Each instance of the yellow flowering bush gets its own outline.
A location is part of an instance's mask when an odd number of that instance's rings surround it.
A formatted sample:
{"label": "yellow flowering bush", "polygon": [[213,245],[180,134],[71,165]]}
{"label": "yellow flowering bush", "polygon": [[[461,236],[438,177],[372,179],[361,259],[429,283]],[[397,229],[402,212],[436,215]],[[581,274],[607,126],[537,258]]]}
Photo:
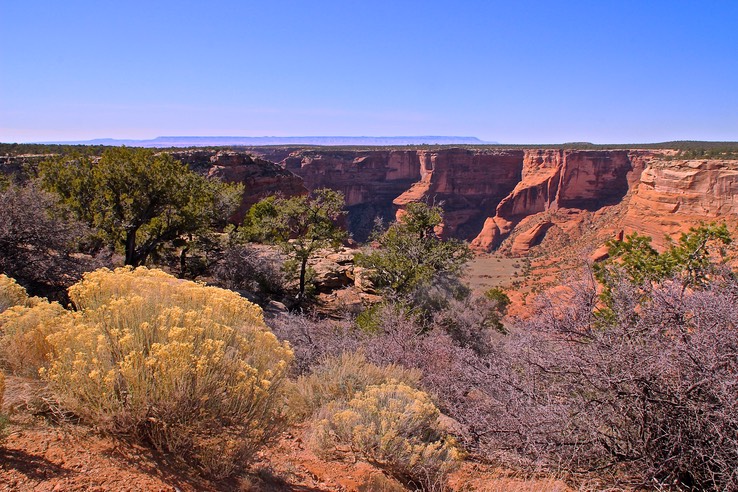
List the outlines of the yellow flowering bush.
{"label": "yellow flowering bush", "polygon": [[251,458],[257,448],[274,435],[284,419],[282,383],[293,354],[289,346],[279,341],[264,324],[261,309],[233,292],[178,279],[161,271],[142,268],[91,271],[68,292],[78,311],[70,315],[58,331],[47,338],[56,355],[44,375],[65,406],[84,419],[105,429],[132,433],[161,449],[191,459],[211,475],[221,478],[234,472]]}
{"label": "yellow flowering bush", "polygon": [[412,386],[418,386],[420,378],[420,372],[414,369],[410,369],[397,365],[378,366],[367,361],[363,354],[347,352],[338,357],[332,357],[327,359],[313,370],[309,375],[299,377],[290,392],[290,406],[294,415],[299,418],[304,418],[308,417],[325,404],[337,400],[349,400],[357,393],[364,390],[369,386],[382,384],[392,380],[405,383]]}
{"label": "yellow flowering bush", "polygon": [[3,274],[0,274],[0,312],[4,311],[10,307],[25,304],[29,299],[25,289],[21,286],[13,279]]}
{"label": "yellow flowering bush", "polygon": [[311,441],[316,452],[326,457],[336,456],[339,449],[348,447],[350,453],[382,467],[401,480],[424,490],[442,489],[446,474],[458,459],[458,453],[452,440],[441,431],[438,421],[440,413],[427,394],[402,383],[390,382],[385,384],[370,386],[347,402],[336,401],[328,404],[318,414]]}
{"label": "yellow flowering bush", "polygon": [[37,378],[41,369],[48,366],[53,350],[46,337],[56,331],[70,314],[57,302],[50,303],[46,299],[32,298],[27,298],[24,305],[16,305],[0,313],[0,363],[14,374],[27,377]]}

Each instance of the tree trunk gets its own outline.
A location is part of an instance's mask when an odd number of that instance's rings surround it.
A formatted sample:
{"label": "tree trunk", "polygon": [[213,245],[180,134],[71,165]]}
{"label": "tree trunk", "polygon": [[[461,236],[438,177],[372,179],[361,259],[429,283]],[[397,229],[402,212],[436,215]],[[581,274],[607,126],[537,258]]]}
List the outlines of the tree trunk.
{"label": "tree trunk", "polygon": [[136,237],[137,229],[131,229],[126,231],[125,258],[125,265],[129,265],[135,267],[139,266],[139,259],[136,254]]}
{"label": "tree trunk", "polygon": [[299,285],[299,290],[297,298],[297,305],[300,306],[302,302],[304,297],[306,276],[306,271],[308,259],[306,257],[301,260],[300,276]]}

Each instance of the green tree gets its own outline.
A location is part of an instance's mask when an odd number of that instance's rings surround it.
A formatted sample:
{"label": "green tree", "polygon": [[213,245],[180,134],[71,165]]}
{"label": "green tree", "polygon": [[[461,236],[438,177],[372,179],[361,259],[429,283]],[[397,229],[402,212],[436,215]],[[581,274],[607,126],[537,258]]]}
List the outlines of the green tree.
{"label": "green tree", "polygon": [[457,280],[472,255],[466,243],[454,239],[442,240],[435,232],[435,228],[443,222],[443,210],[438,206],[432,206],[419,202],[408,204],[405,213],[400,220],[392,224],[383,232],[376,237],[379,248],[357,256],[357,264],[373,270],[373,280],[379,287],[400,295],[409,295],[434,284],[439,285],[446,280]]}
{"label": "green tree", "polygon": [[621,280],[640,288],[642,296],[648,296],[651,286],[669,278],[677,278],[685,288],[701,288],[709,282],[709,277],[726,258],[725,246],[729,245],[732,240],[726,224],[711,223],[693,227],[676,241],[669,238],[667,247],[661,254],[651,246],[651,238],[634,232],[622,241],[611,240],[607,243],[610,259],[595,265],[595,277],[603,286],[602,298],[607,307],[602,313],[607,314],[612,306],[614,288]]}
{"label": "green tree", "polygon": [[299,263],[299,290],[297,298],[298,306],[302,301],[305,294],[306,277],[308,260],[317,250],[329,247],[338,247],[348,234],[336,223],[343,214],[344,198],[342,193],[328,189],[319,189],[313,191],[310,195],[287,198],[272,196],[266,198],[251,207],[239,232],[241,239],[276,244],[287,254],[293,257]]}
{"label": "green tree", "polygon": [[101,238],[114,247],[122,249],[125,255],[125,264],[135,266],[144,264],[151,254],[163,245],[187,236],[199,235],[219,221],[224,221],[235,208],[242,190],[241,185],[229,185],[216,180],[209,180],[189,170],[187,166],[165,153],[158,154],[151,150],[118,147],[107,149],[99,160],[79,155],[63,157],[43,163],[40,168],[42,180],[47,188],[59,194],[65,203],[77,216],[95,229]]}

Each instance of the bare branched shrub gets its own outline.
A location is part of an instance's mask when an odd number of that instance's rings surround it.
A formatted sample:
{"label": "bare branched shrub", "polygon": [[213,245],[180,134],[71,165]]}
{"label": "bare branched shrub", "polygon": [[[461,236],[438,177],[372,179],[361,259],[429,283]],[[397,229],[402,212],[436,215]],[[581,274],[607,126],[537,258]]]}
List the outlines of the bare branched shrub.
{"label": "bare branched shrub", "polygon": [[30,183],[24,186],[13,185],[0,192],[0,208],[3,212],[3,218],[0,222],[0,271],[14,278],[31,289],[35,295],[44,295],[64,290],[81,277],[82,272],[96,267],[96,262],[87,257],[76,254],[78,244],[89,231],[83,224],[66,216],[55,196]]}
{"label": "bare branched shrub", "polygon": [[50,303],[45,299],[31,298],[26,300],[25,305],[16,305],[0,313],[0,364],[14,374],[27,377],[38,378],[40,369],[47,367],[51,358],[53,350],[51,345],[46,338],[60,329],[69,314],[59,303],[54,302]]}
{"label": "bare branched shrub", "polygon": [[294,413],[300,417],[305,418],[311,415],[322,406],[332,401],[348,401],[357,393],[362,391],[370,386],[382,384],[391,381],[401,382],[413,386],[418,386],[420,376],[419,371],[408,369],[393,364],[381,366],[369,363],[362,353],[345,353],[340,356],[329,358],[313,369],[310,374],[299,377],[290,395],[290,406]]}
{"label": "bare branched shrub", "polygon": [[121,268],[115,271],[99,270],[85,275],[84,279],[70,289],[70,297],[79,311],[70,315],[60,330],[47,338],[54,350],[55,356],[45,376],[63,404],[85,420],[107,430],[133,434],[161,449],[193,460],[210,475],[222,477],[240,469],[253,457],[256,450],[276,433],[283,421],[282,386],[292,354],[287,344],[279,342],[263,323],[261,310],[235,293],[178,279],[157,270]]}
{"label": "bare branched shrub", "polygon": [[636,481],[676,485],[682,488],[735,490],[738,486],[738,290],[733,279],[715,279],[709,288],[699,291],[685,290],[683,284],[666,281],[654,287],[646,301],[632,285],[615,285],[611,308],[615,315],[604,325],[596,310],[598,299],[593,285],[582,285],[565,300],[547,300],[537,317],[519,324],[513,335],[498,348],[488,366],[489,384],[481,388],[490,398],[489,411],[497,412],[498,424],[488,435],[485,443],[488,449],[511,449],[575,471],[626,469]]}
{"label": "bare branched shrub", "polygon": [[225,288],[238,291],[247,291],[253,294],[266,297],[284,294],[285,288],[286,278],[274,255],[267,255],[258,249],[248,245],[229,245],[212,268],[212,273],[217,284]]}
{"label": "bare branched shrub", "polygon": [[[369,360],[376,364],[396,364],[419,370],[421,374],[421,387],[433,395],[441,411],[456,421],[453,432],[467,448],[474,448],[478,439],[477,434],[488,425],[493,425],[495,416],[481,407],[479,401],[482,395],[479,388],[486,383],[486,367],[478,353],[470,348],[460,346],[448,333],[437,326],[429,330],[423,327],[417,317],[409,317],[396,309],[384,309],[377,314],[378,332],[363,342],[363,348]],[[500,337],[499,333],[491,336]]]}
{"label": "bare branched shrub", "polygon": [[311,441],[317,452],[327,457],[340,456],[342,446],[348,446],[349,453],[367,460],[385,469],[402,481],[425,490],[441,490],[446,474],[457,459],[458,453],[452,441],[440,429],[438,422],[439,412],[426,393],[401,383],[391,382],[382,385],[370,386],[347,402],[332,402],[325,406],[318,415]]}
{"label": "bare branched shrub", "polygon": [[504,331],[501,319],[506,311],[506,305],[495,299],[491,299],[485,296],[470,295],[462,299],[449,299],[446,307],[435,312],[432,320],[433,326],[446,332],[459,346],[469,348],[481,355],[489,352],[491,343],[496,334]]}
{"label": "bare branched shrub", "polygon": [[288,341],[293,349],[295,358],[292,368],[294,375],[306,374],[326,358],[339,356],[345,352],[351,352],[356,351],[360,344],[361,334],[356,330],[351,322],[346,320],[317,319],[294,313],[286,314],[286,313],[267,319],[267,323],[272,330],[280,339]]}

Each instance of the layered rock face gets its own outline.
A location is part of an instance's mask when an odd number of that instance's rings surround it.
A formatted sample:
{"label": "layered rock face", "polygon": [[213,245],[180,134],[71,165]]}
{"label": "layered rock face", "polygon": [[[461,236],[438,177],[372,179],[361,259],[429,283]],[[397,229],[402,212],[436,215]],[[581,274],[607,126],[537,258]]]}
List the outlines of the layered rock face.
{"label": "layered rock face", "polygon": [[243,151],[199,151],[176,152],[175,156],[201,172],[245,185],[244,199],[235,220],[240,220],[248,207],[263,197],[276,193],[292,196],[323,187],[339,190],[345,194],[349,212],[348,225],[356,240],[365,241],[376,217],[391,221],[411,201],[443,203],[445,218],[441,234],[471,240],[473,248],[484,253],[499,248],[515,256],[525,255],[538,244],[563,242],[574,247],[586,241],[599,245],[607,238],[635,231],[652,236],[656,246],[662,245],[665,234],[673,235],[705,220],[735,218],[738,214],[738,161],[702,160],[684,161],[664,159],[666,152],[631,150],[594,151],[549,149],[519,150],[472,150],[447,148],[436,150],[359,150],[353,151],[276,149],[268,151],[273,158],[287,156],[278,164],[251,156]]}
{"label": "layered rock face", "polygon": [[[572,209],[594,211],[620,202],[641,173],[643,163],[638,154],[628,151],[529,150],[525,152],[521,179],[509,195],[500,202],[493,215],[486,220],[480,233],[471,243],[474,248],[481,251],[489,251],[495,248],[524,218],[551,210]],[[522,239],[513,246],[513,252],[520,254],[528,251]],[[538,241],[550,225],[532,235],[528,245]]]}
{"label": "layered rock face", "polygon": [[356,239],[365,240],[371,230],[374,216],[388,221],[394,219],[396,211],[411,201],[443,202],[446,212],[445,235],[471,239],[476,235],[486,216],[494,211],[501,198],[507,195],[520,179],[523,162],[523,151],[472,151],[460,149],[445,149],[437,151],[343,151],[331,152],[306,151],[296,152],[281,162],[285,168],[302,176],[308,189],[328,187],[344,192],[349,210],[349,225]]}
{"label": "layered rock face", "polygon": [[637,190],[629,204],[623,223],[623,228],[628,232],[636,231],[651,236],[657,246],[663,244],[665,234],[672,236],[684,231],[691,226],[707,221],[718,219],[730,219],[733,224],[738,216],[738,161],[730,160],[675,160],[671,161],[654,160],[643,172],[637,185]]}
{"label": "layered rock face", "polygon": [[267,196],[278,194],[287,197],[306,194],[307,190],[303,184],[302,179],[275,163],[254,157],[244,152],[196,150],[176,152],[171,153],[175,158],[187,164],[190,168],[205,174],[209,177],[218,178],[231,183],[240,183],[244,185],[244,192],[238,209],[231,218],[233,222],[240,223],[251,206]]}
{"label": "layered rock face", "polygon": [[416,201],[427,201],[433,203],[442,203],[445,213],[445,221],[440,231],[442,235],[470,239],[476,236],[486,217],[493,213],[502,198],[508,195],[521,178],[524,153],[517,150],[482,152],[459,149],[436,151],[418,151],[421,179],[403,194],[394,199],[393,204],[401,211],[408,203]]}
{"label": "layered rock face", "polygon": [[403,193],[421,178],[419,159],[416,151],[340,151],[322,150],[294,152],[280,163],[286,169],[302,177],[306,187],[310,190],[326,187],[343,192],[347,203],[349,229],[356,240],[365,241],[373,229],[375,216],[386,221],[394,219],[393,199]]}

